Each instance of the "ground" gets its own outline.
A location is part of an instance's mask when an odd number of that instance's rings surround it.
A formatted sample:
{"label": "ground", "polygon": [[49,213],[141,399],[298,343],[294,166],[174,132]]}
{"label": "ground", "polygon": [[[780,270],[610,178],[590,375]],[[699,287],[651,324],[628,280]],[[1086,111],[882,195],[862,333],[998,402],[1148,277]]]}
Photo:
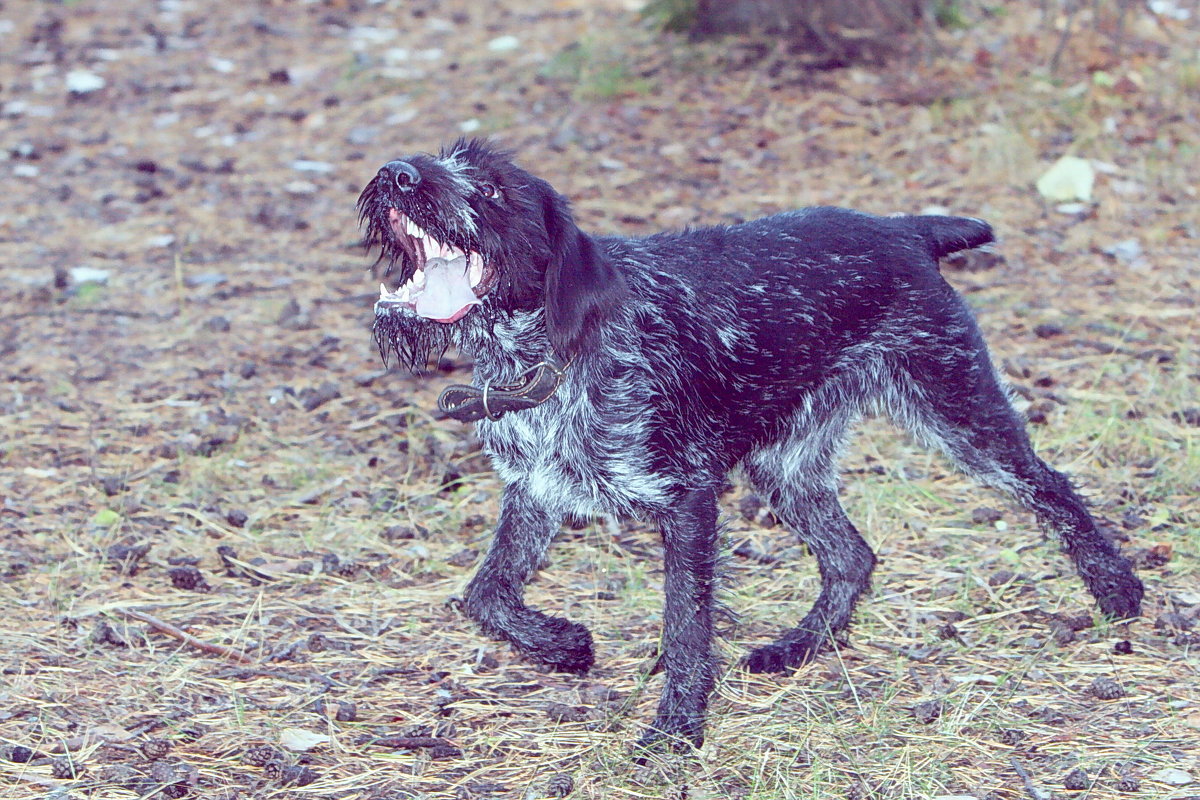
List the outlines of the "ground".
{"label": "ground", "polygon": [[[1200,796],[1200,411],[1197,295],[1200,290],[1200,69],[1196,4],[1082,4],[1070,15],[1053,2],[953,6],[949,27],[917,36],[883,65],[818,70],[782,45],[742,39],[706,44],[657,33],[616,0],[160,2],[0,2],[0,265],[0,614],[0,797],[614,798],[1179,798]],[[800,616],[818,586],[813,562],[736,478],[725,500],[729,531],[720,650],[725,667],[702,751],[636,768],[628,749],[652,714],[662,678],[648,674],[658,642],[661,569],[657,536],[642,523],[597,520],[563,533],[530,591],[533,603],[591,626],[599,662],[586,678],[544,673],[480,634],[456,602],[495,521],[499,487],[468,428],[430,414],[439,387],[468,376],[455,356],[422,379],[381,367],[368,331],[377,283],[358,241],[354,199],[382,162],[469,133],[493,136],[570,197],[585,229],[629,234],[741,219],[804,205],[837,203],[883,214],[937,207],[990,219],[1002,239],[992,254],[945,263],[946,277],[970,299],[1046,459],[1072,474],[1147,583],[1144,617],[1126,625],[1101,620],[1058,546],[1023,512],[875,420],[867,423],[845,459],[843,501],[882,559],[848,640],[793,676],[747,675],[736,659]],[[1064,154],[1084,159],[1095,187],[1047,199],[1034,184]]]}

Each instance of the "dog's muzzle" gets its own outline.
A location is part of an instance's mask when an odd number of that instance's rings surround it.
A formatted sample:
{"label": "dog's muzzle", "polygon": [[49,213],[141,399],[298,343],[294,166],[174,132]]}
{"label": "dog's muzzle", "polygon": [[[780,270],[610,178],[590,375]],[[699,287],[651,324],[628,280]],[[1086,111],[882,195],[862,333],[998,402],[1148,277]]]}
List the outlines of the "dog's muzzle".
{"label": "dog's muzzle", "polygon": [[[396,312],[408,313],[441,323],[454,323],[467,313],[473,305],[479,304],[486,289],[484,285],[485,267],[482,255],[474,250],[465,251],[451,244],[440,242],[404,213],[394,207],[389,210],[388,219],[392,234],[417,263],[417,268],[407,283],[392,292],[383,283],[375,309],[377,315]],[[414,185],[420,181],[419,173],[405,162],[396,161],[384,166],[380,174],[394,174],[397,185]]]}

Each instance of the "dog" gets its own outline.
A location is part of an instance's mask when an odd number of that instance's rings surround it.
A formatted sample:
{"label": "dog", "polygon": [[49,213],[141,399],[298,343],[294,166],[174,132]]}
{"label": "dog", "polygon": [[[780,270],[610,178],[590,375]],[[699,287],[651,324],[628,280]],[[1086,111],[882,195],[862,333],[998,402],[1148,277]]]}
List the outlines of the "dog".
{"label": "dog", "polygon": [[655,719],[639,744],[687,749],[703,742],[706,707],[717,670],[712,636],[719,538],[718,497],[729,472],[737,467],[817,559],[823,585],[809,613],[776,641],[753,650],[743,662],[751,672],[785,672],[804,664],[846,626],[869,581],[876,557],[838,503],[836,460],[850,425],[866,412],[879,409],[980,482],[1011,494],[1057,534],[1102,612],[1118,620],[1138,616],[1144,587],[1114,544],[1100,532],[1067,478],[1038,459],[998,377],[970,309],[939,273],[939,258],[993,242],[991,226],[974,218],[928,215],[877,216],[833,207],[806,208],[734,225],[693,228],[643,237],[593,236],[576,227],[567,199],[489,142],[473,139],[386,163],[361,193],[358,206],[366,242],[396,278],[394,290],[382,285],[373,329],[386,364],[390,353],[416,372],[450,346],[474,357],[474,385],[451,386],[438,401],[447,416],[476,423],[479,439],[505,483],[500,518],[486,555],[464,593],[465,609],[485,632],[553,670],[584,674],[593,663],[593,641],[585,626],[527,607],[523,592],[564,518],[603,514],[646,518],[658,524],[664,546],[664,628],[658,665],[666,679]]}

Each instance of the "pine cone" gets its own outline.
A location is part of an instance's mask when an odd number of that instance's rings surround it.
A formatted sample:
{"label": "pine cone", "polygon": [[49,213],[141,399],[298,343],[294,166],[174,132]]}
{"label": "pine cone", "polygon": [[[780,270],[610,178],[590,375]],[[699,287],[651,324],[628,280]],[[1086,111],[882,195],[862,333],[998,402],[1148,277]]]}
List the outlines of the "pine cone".
{"label": "pine cone", "polygon": [[51,772],[54,778],[62,780],[74,779],[82,776],[86,770],[83,763],[73,760],[69,755],[54,759],[51,765]]}
{"label": "pine cone", "polygon": [[144,757],[152,761],[162,758],[169,754],[172,748],[172,744],[169,740],[162,738],[151,738],[143,742],[140,749]]}
{"label": "pine cone", "polygon": [[264,744],[260,744],[248,747],[242,757],[244,763],[255,766],[264,767],[269,763],[277,761],[282,758],[282,754],[272,746]]}

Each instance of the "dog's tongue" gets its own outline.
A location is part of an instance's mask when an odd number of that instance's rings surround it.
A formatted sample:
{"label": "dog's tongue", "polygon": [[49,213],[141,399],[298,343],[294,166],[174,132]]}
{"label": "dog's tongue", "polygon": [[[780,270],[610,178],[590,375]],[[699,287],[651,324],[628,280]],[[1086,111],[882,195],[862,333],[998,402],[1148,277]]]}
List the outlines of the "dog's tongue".
{"label": "dog's tongue", "polygon": [[467,261],[463,255],[449,260],[439,257],[429,258],[424,265],[425,283],[423,290],[415,299],[415,310],[420,316],[439,322],[454,322],[467,312],[470,306],[481,303],[469,284]]}

